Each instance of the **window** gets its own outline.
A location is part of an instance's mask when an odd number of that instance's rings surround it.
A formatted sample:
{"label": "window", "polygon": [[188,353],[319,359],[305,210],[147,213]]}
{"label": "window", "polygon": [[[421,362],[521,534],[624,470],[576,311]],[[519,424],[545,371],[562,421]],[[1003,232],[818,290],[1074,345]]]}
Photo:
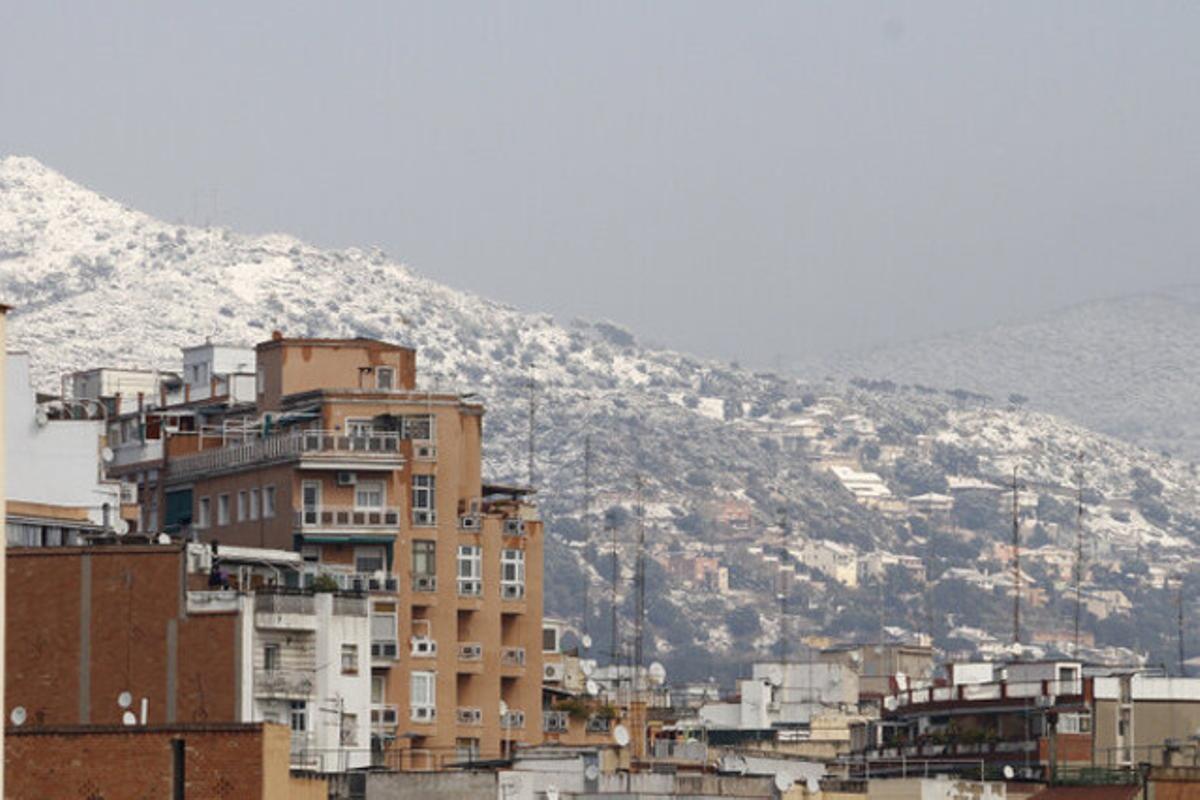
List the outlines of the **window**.
{"label": "window", "polygon": [[315,563],[319,562],[321,559],[321,547],[314,545],[304,545],[301,549],[302,560],[306,562]]}
{"label": "window", "polygon": [[525,551],[520,549],[503,549],[502,553],[501,566],[501,581],[502,587],[519,587],[523,594],[525,578]]}
{"label": "window", "polygon": [[359,510],[382,509],[384,505],[384,485],[382,481],[361,481],[355,484],[355,508]]}
{"label": "window", "polygon": [[294,700],[290,702],[290,727],[293,732],[303,732],[307,731],[307,723],[308,719],[307,706],[307,702],[302,700],[298,701]]}
{"label": "window", "polygon": [[308,524],[317,524],[319,521],[321,501],[321,485],[319,481],[303,481],[302,489],[303,523]]}
{"label": "window", "polygon": [[343,674],[357,674],[358,670],[358,650],[356,644],[343,644],[341,647],[341,670]]}
{"label": "window", "polygon": [[411,706],[419,708],[426,708],[435,706],[436,695],[435,683],[436,673],[427,671],[415,671],[411,673],[410,688]]}
{"label": "window", "polygon": [[544,653],[556,653],[559,649],[559,630],[555,627],[543,627],[543,641],[542,648]]}
{"label": "window", "polygon": [[247,519],[247,492],[243,490],[238,492],[237,497],[237,521],[240,522]]}
{"label": "window", "polygon": [[394,380],[395,372],[393,368],[389,367],[378,367],[376,370],[376,382],[377,388],[382,389],[389,390],[394,388]]}
{"label": "window", "polygon": [[222,494],[218,496],[218,525],[228,525],[230,522],[230,499],[228,494]]}
{"label": "window", "polygon": [[198,502],[196,521],[195,526],[198,528],[208,528],[211,523],[211,506],[209,497],[201,497]]}
{"label": "window", "polygon": [[256,370],[256,393],[260,395],[265,393],[265,368],[262,366],[258,366]]}
{"label": "window", "polygon": [[386,675],[378,674],[380,675],[372,675],[371,682],[371,703],[374,705],[382,705],[386,703]]}
{"label": "window", "polygon": [[482,556],[481,547],[477,545],[460,545],[458,549],[458,594],[472,596],[481,594],[482,562]]}
{"label": "window", "polygon": [[401,418],[401,438],[419,440],[432,441],[434,437],[434,416],[429,414],[422,415],[406,415]]}
{"label": "window", "polygon": [[370,617],[371,636],[373,642],[395,642],[397,638],[397,618],[395,612],[384,612],[374,611]]}
{"label": "window", "polygon": [[479,760],[479,739],[475,738],[456,738],[456,760],[460,763],[469,763]]}
{"label": "window", "polygon": [[383,571],[385,567],[385,550],[380,547],[357,547],[355,551],[355,571],[362,573],[371,573]]}
{"label": "window", "polygon": [[258,488],[249,489],[248,498],[248,511],[250,520],[256,520],[259,518],[260,506],[260,492]]}
{"label": "window", "polygon": [[434,475],[412,475],[412,507],[415,515],[419,512],[432,512],[435,507],[435,485],[436,481]]}
{"label": "window", "polygon": [[428,540],[413,540],[413,549],[412,570],[414,575],[432,576],[436,574],[436,542]]}
{"label": "window", "polygon": [[357,714],[343,713],[341,719],[340,741],[343,746],[351,747],[356,746],[358,741],[357,730]]}
{"label": "window", "polygon": [[373,432],[371,419],[367,418],[348,418],[344,420],[344,428],[347,436],[358,438],[370,436]]}
{"label": "window", "polygon": [[270,485],[263,488],[262,501],[262,518],[273,518],[276,513],[276,493],[275,486]]}
{"label": "window", "polygon": [[280,663],[280,646],[276,643],[269,643],[264,645],[263,652],[264,671],[273,672],[279,669]]}

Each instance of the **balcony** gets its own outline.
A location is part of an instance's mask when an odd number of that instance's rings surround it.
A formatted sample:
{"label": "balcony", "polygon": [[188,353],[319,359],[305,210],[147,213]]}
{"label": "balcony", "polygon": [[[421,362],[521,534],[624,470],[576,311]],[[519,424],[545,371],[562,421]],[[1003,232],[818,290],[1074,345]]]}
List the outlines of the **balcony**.
{"label": "balcony", "polygon": [[371,724],[372,734],[378,736],[393,736],[398,726],[399,720],[399,711],[397,705],[389,704],[372,704],[371,709]]}
{"label": "balcony", "polygon": [[185,479],[199,475],[236,471],[244,468],[298,460],[303,468],[326,469],[393,469],[404,462],[397,433],[375,433],[355,435],[323,430],[304,430],[247,440],[167,459],[169,476],[174,479]]}
{"label": "balcony", "polygon": [[525,728],[525,713],[521,710],[509,710],[501,716],[500,726],[503,730],[519,730]]}
{"label": "balcony", "polygon": [[389,507],[373,509],[323,506],[317,509],[303,509],[295,512],[295,526],[300,533],[343,532],[398,533],[401,515],[398,508]]}
{"label": "balcony", "polygon": [[482,725],[482,710],[476,707],[458,707],[456,711],[456,722],[460,725],[477,726]]}
{"label": "balcony", "polygon": [[254,696],[261,698],[300,699],[307,698],[313,691],[312,671],[288,670],[277,670],[256,670],[254,676]]}
{"label": "balcony", "polygon": [[458,660],[468,662],[480,662],[482,659],[482,644],[473,642],[460,642],[458,648]]}
{"label": "balcony", "polygon": [[587,733],[594,733],[605,734],[611,731],[613,724],[613,718],[604,716],[592,716],[587,719],[585,729]]}
{"label": "balcony", "polygon": [[555,733],[559,734],[568,732],[569,728],[569,714],[565,711],[560,711],[550,710],[548,711],[543,711],[543,731],[546,733]]}
{"label": "balcony", "polygon": [[501,650],[500,661],[501,671],[510,676],[523,674],[526,663],[526,652],[524,648],[518,647],[503,647]]}

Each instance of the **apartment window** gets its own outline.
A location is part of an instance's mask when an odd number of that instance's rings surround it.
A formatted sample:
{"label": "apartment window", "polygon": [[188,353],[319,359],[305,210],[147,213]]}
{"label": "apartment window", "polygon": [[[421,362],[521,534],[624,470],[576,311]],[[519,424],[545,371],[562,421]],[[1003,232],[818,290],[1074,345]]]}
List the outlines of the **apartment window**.
{"label": "apartment window", "polygon": [[308,728],[308,717],[307,702],[302,700],[298,701],[294,700],[290,702],[290,727],[293,732],[305,732]]}
{"label": "apartment window", "polygon": [[341,716],[340,742],[343,746],[352,747],[357,746],[358,741],[357,728],[357,714],[346,713]]}
{"label": "apartment window", "polygon": [[355,486],[355,508],[361,510],[383,509],[384,504],[384,485],[382,481],[359,481]]}
{"label": "apartment window", "polygon": [[341,670],[343,674],[357,674],[358,670],[358,649],[356,644],[343,644],[341,647]]}
{"label": "apartment window", "polygon": [[544,653],[557,653],[559,649],[559,630],[554,627],[543,627],[543,642],[542,647]]}
{"label": "apartment window", "polygon": [[210,527],[211,521],[211,505],[209,497],[200,497],[198,503],[195,527],[203,529]]}
{"label": "apartment window", "polygon": [[501,563],[501,581],[502,587],[513,587],[518,591],[523,594],[525,579],[525,551],[520,549],[503,549]]}
{"label": "apartment window", "polygon": [[371,703],[374,705],[382,705],[386,703],[386,676],[381,674],[379,675],[372,675],[371,682]]}
{"label": "apartment window", "polygon": [[247,492],[243,490],[238,492],[237,497],[237,521],[242,522],[248,518],[247,511]]}
{"label": "apartment window", "polygon": [[414,575],[422,576],[431,576],[436,574],[436,542],[428,540],[414,540],[412,546],[413,550],[412,569]]}
{"label": "apartment window", "polygon": [[383,548],[377,547],[357,547],[355,551],[355,571],[361,573],[371,573],[383,571],[385,567],[385,553]]}
{"label": "apartment window", "polygon": [[280,665],[280,646],[276,643],[264,644],[263,653],[263,657],[264,669],[268,672],[273,672],[279,669]]}
{"label": "apartment window", "polygon": [[482,554],[481,547],[477,545],[460,545],[458,549],[457,567],[458,579],[458,594],[472,596],[481,594],[482,562]]}
{"label": "apartment window", "polygon": [[230,499],[228,494],[222,494],[218,496],[218,525],[228,525],[230,522]]}
{"label": "apartment window", "polygon": [[436,673],[428,671],[415,671],[410,674],[410,690],[411,706],[419,708],[428,708],[436,705],[436,688],[435,683]]}
{"label": "apartment window", "polygon": [[262,516],[264,519],[269,518],[274,518],[276,513],[276,490],[274,485],[264,486],[262,492]]}
{"label": "apartment window", "polygon": [[415,521],[422,514],[430,514],[435,510],[436,495],[436,480],[434,475],[412,475],[412,507]]}
{"label": "apartment window", "polygon": [[389,367],[378,367],[376,370],[376,382],[377,388],[382,389],[389,390],[394,388],[394,380],[395,372],[393,368]]}
{"label": "apartment window", "polygon": [[369,436],[373,433],[372,421],[368,418],[348,418],[344,420],[344,429],[347,435],[354,438],[360,438]]}
{"label": "apartment window", "polygon": [[372,642],[397,642],[397,618],[395,612],[373,612],[370,621]]}
{"label": "apartment window", "polygon": [[256,520],[259,518],[260,506],[260,489],[254,488],[249,490],[248,497],[248,511],[250,520]]}
{"label": "apartment window", "polygon": [[319,520],[321,501],[321,483],[317,481],[303,481],[302,487],[303,523],[308,524],[316,524]]}
{"label": "apartment window", "polygon": [[432,441],[434,437],[434,416],[429,414],[421,415],[404,415],[401,420],[401,438],[419,440]]}
{"label": "apartment window", "polygon": [[480,743],[478,738],[456,738],[456,760],[460,763],[470,763],[478,760]]}

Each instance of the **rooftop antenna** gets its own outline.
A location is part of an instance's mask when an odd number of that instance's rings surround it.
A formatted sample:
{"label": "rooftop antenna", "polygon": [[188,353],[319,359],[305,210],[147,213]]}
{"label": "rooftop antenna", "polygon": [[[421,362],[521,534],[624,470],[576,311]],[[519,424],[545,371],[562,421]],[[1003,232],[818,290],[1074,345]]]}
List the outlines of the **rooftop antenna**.
{"label": "rooftop antenna", "polygon": [[1184,579],[1182,573],[1179,577],[1179,581],[1176,598],[1177,614],[1177,633],[1178,653],[1179,673],[1181,677],[1186,677],[1187,672],[1185,659],[1184,638],[1184,604],[1183,595]]}
{"label": "rooftop antenna", "polygon": [[611,572],[611,661],[615,668],[618,664],[619,649],[618,630],[618,600],[619,566],[617,527],[614,522],[609,521],[608,526],[611,536],[611,552],[610,556]]}
{"label": "rooftop antenna", "polygon": [[1075,604],[1074,621],[1073,657],[1078,658],[1080,645],[1081,603],[1081,588],[1083,565],[1083,516],[1084,512],[1083,499],[1083,482],[1084,478],[1083,463],[1083,452],[1078,454],[1076,475],[1077,483],[1076,547],[1074,577]]}
{"label": "rooftop antenna", "polygon": [[1021,592],[1020,546],[1019,492],[1017,468],[1014,464],[1013,470],[1012,483],[1013,566],[1014,580],[1013,633],[1013,643],[1019,650],[1020,640],[1020,614]]}
{"label": "rooftop antenna", "polygon": [[528,388],[529,392],[528,419],[528,487],[533,488],[535,484],[535,432],[536,410],[537,403],[536,398],[536,385],[533,362],[531,360],[529,368]]}
{"label": "rooftop antenna", "polygon": [[[592,545],[591,512],[592,493],[591,478],[591,437],[590,433],[585,436],[584,449],[584,498],[583,519],[585,543],[585,547]],[[590,647],[591,641],[589,634],[590,606],[590,577],[585,560],[583,595],[582,631],[581,642],[585,657]]]}
{"label": "rooftop antenna", "polygon": [[786,663],[787,656],[786,625],[788,584],[786,574],[784,570],[784,559],[787,552],[787,513],[785,508],[780,507],[778,511],[780,534],[780,543],[779,564],[777,572],[777,598],[779,609],[778,655],[780,663]]}

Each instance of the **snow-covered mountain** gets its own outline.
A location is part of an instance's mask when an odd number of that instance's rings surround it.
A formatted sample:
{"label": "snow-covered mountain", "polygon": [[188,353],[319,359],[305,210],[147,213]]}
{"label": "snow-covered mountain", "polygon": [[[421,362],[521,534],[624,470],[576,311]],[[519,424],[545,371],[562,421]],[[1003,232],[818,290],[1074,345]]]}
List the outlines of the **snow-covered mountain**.
{"label": "snow-covered mountain", "polygon": [[1083,303],[1025,320],[806,362],[795,366],[801,373],[891,380],[985,393],[1002,402],[1013,392],[1027,397],[1033,407],[1072,418],[1092,428],[1196,461],[1200,459],[1200,353],[1200,284]]}
{"label": "snow-covered mountain", "polygon": [[[0,300],[12,304],[9,345],[30,351],[38,378],[51,389],[62,372],[102,364],[176,368],[181,346],[213,340],[253,345],[277,329],[296,336],[372,336],[416,346],[419,374],[427,386],[478,391],[488,402],[486,470],[495,479],[525,479],[530,375],[537,384],[537,481],[550,535],[547,551],[547,610],[578,622],[586,579],[591,595],[589,630],[607,651],[607,524],[616,528],[623,552],[623,577],[631,577],[635,505],[642,498],[649,545],[647,652],[684,676],[736,669],[737,662],[769,649],[780,626],[772,585],[780,537],[797,554],[803,541],[836,541],[863,557],[884,552],[916,556],[928,564],[932,588],[952,567],[987,566],[993,538],[1005,536],[977,518],[944,530],[857,499],[831,469],[842,464],[873,473],[903,508],[906,496],[947,489],[946,477],[1001,484],[1015,463],[1031,488],[1045,497],[1041,536],[1068,537],[1066,526],[1050,518],[1070,494],[1075,458],[1083,451],[1088,463],[1087,523],[1098,587],[1120,582],[1123,571],[1106,569],[1132,553],[1147,563],[1191,564],[1198,540],[1196,477],[1188,465],[1042,414],[972,397],[883,382],[804,382],[640,346],[630,332],[609,323],[560,322],[437,284],[374,250],[321,250],[285,235],[254,236],[164,223],[75,184],[31,158],[0,160]],[[811,565],[798,564],[789,627],[854,636],[878,630],[877,593],[842,584]],[[883,610],[893,627],[911,632],[919,628],[911,585]],[[702,584],[690,571],[697,557],[712,559],[728,572],[728,589]],[[1006,627],[992,618],[1009,604],[983,590],[971,625]],[[585,438],[591,440],[594,519],[582,520]],[[1123,628],[1098,628],[1102,641],[1153,650],[1161,641],[1122,641]],[[1060,609],[1052,602],[1029,623],[1053,627]],[[934,635],[950,642],[950,621],[937,622]],[[1059,599],[1063,588],[1045,576],[1046,592]],[[626,583],[619,592],[627,616],[631,594]]]}

